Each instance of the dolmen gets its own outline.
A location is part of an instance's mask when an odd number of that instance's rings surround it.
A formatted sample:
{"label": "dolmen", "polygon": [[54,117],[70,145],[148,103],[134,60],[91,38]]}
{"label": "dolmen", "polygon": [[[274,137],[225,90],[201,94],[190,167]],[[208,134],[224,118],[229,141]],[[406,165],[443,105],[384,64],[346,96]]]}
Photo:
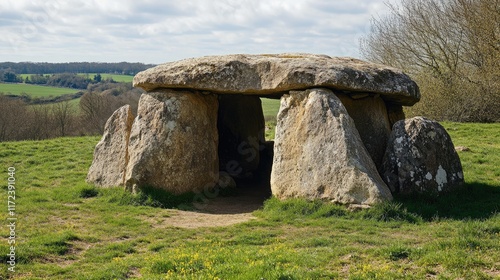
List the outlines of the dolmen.
{"label": "dolmen", "polygon": [[[207,56],[163,64],[139,73],[134,78],[133,85],[147,91],[140,98],[137,115],[133,116],[129,105],[118,109],[107,121],[104,134],[95,149],[94,158],[87,177],[88,182],[102,187],[122,186],[131,191],[138,191],[145,187],[162,189],[174,194],[206,191],[228,182],[259,175],[269,146],[273,150],[270,182],[272,194],[281,199],[297,197],[313,200],[320,199],[342,204],[369,205],[391,200],[394,194],[432,193],[436,195],[456,188],[464,182],[460,161],[449,136],[442,126],[435,122],[422,117],[405,119],[403,106],[411,106],[420,100],[419,88],[416,83],[400,70],[351,58],[330,57],[320,54],[288,54]],[[260,98],[281,99],[274,144],[264,141],[265,123]]]}

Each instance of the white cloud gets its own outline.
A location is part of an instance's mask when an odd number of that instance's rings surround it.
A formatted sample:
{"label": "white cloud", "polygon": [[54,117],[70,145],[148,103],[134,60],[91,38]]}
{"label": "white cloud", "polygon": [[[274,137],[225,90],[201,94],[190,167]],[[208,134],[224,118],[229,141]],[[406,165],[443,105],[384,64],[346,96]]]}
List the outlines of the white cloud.
{"label": "white cloud", "polygon": [[358,39],[369,31],[369,23],[371,16],[387,12],[382,0],[232,0],[171,0],[167,1],[153,0],[138,1],[126,0],[115,1],[85,0],[47,0],[43,1],[25,0],[1,0],[0,5],[0,61],[137,61],[149,63],[158,63],[190,57],[215,54],[246,53],[308,52],[344,56],[358,56]]}

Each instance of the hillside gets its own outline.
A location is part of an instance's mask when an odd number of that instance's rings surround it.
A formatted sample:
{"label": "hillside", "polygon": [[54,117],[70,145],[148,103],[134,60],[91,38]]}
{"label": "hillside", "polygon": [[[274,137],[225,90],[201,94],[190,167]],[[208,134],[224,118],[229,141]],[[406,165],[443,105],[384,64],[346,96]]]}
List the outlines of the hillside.
{"label": "hillside", "polygon": [[[500,277],[500,168],[500,124],[444,123],[457,146],[466,146],[471,150],[459,153],[463,163],[467,185],[465,191],[437,199],[425,198],[403,199],[368,210],[350,212],[341,206],[298,200],[282,202],[270,198],[254,215],[253,219],[234,225],[208,222],[236,219],[237,215],[251,216],[251,206],[224,210],[209,202],[204,214],[191,210],[186,212],[163,208],[182,205],[183,209],[189,209],[193,197],[166,197],[174,205],[166,206],[165,201],[145,194],[134,197],[120,188],[97,189],[84,182],[98,137],[59,138],[51,140],[0,143],[0,165],[5,168],[0,180],[7,183],[9,167],[15,167],[16,197],[15,217],[19,218],[16,228],[16,279],[123,279],[127,278],[168,279],[323,279],[341,278],[358,279],[491,279]],[[1,261],[5,263],[10,249],[6,241],[0,244]],[[213,202],[220,198],[227,200],[241,196],[241,192],[220,194]],[[9,237],[8,226],[0,228],[0,235]],[[187,218],[192,226],[173,223]],[[6,221],[8,215],[6,207],[0,214],[0,218]],[[4,268],[0,273],[2,280],[10,276]],[[2,198],[7,201],[7,191],[4,183]]]}
{"label": "hillside", "polygon": [[75,93],[81,90],[66,88],[45,86],[25,84],[21,83],[0,83],[0,93],[16,95],[26,94],[35,97],[45,97],[56,96]]}
{"label": "hillside", "polygon": [[141,71],[156,66],[151,64],[125,62],[113,63],[89,62],[78,62],[58,63],[36,62],[21,62],[17,63],[11,62],[0,62],[0,71],[11,71],[17,74],[42,74],[65,73],[108,73],[113,74],[134,75]]}

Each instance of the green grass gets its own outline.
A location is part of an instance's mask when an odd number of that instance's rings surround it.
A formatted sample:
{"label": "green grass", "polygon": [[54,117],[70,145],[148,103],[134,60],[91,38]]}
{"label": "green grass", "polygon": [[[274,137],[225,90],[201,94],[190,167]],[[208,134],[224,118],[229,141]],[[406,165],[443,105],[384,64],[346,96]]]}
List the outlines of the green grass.
{"label": "green grass", "polygon": [[268,119],[274,118],[275,119],[278,113],[280,105],[280,100],[278,99],[261,98],[263,111],[264,115],[265,118]]}
{"label": "green grass", "polygon": [[[128,75],[113,74],[101,73],[101,76],[103,80],[110,78],[117,82],[132,82],[134,76]],[[93,79],[95,74],[96,75],[98,74],[96,73],[79,73],[79,75],[85,76],[91,79]],[[20,76],[24,79],[26,79],[26,77],[30,78],[31,75],[34,75],[32,74],[20,74]]]}
{"label": "green grass", "polygon": [[[185,229],[164,225],[163,221],[172,214],[149,195],[131,195],[120,188],[102,189],[93,187],[84,182],[98,137],[64,138],[42,141],[0,142],[0,159],[1,201],[6,202],[7,167],[12,166],[16,168],[17,261],[16,274],[8,274],[5,263],[8,250],[6,226],[0,227],[0,235],[5,238],[0,244],[0,255],[4,264],[0,271],[0,279],[114,279],[140,278],[147,279],[438,279],[498,279],[500,275],[500,124],[467,124],[445,123],[456,145],[468,146],[472,151],[459,153],[464,167],[467,185],[464,193],[455,193],[439,198],[417,198],[411,201],[399,200],[356,212],[347,211],[344,207],[316,201],[312,202],[296,199],[282,202],[271,198],[255,214],[255,220],[232,226],[195,229]],[[0,212],[0,219],[6,223],[7,214],[5,207]]]}
{"label": "green grass", "polygon": [[75,93],[81,91],[81,90],[72,89],[68,88],[64,88],[44,86],[25,84],[20,83],[16,84],[8,83],[0,83],[0,92],[3,92],[5,94],[12,94],[14,95],[27,94],[33,97],[45,97],[56,96]]}
{"label": "green grass", "polygon": [[490,184],[500,184],[500,168],[497,166],[500,162],[500,124],[478,124],[456,123],[446,122],[442,124],[451,135],[455,146],[465,146],[471,151],[459,152],[466,178],[474,182],[482,182],[486,181]]}
{"label": "green grass", "polygon": [[[102,80],[111,79],[112,79],[116,82],[132,82],[134,76],[128,75],[110,74],[104,73],[99,74],[101,75]],[[87,76],[91,79],[93,79],[96,74],[97,76],[97,73],[79,73],[79,75]]]}
{"label": "green grass", "polygon": [[275,136],[275,134],[276,118],[279,110],[280,104],[280,100],[278,99],[261,98],[263,111],[266,124],[266,127],[265,136],[267,140],[273,140]]}

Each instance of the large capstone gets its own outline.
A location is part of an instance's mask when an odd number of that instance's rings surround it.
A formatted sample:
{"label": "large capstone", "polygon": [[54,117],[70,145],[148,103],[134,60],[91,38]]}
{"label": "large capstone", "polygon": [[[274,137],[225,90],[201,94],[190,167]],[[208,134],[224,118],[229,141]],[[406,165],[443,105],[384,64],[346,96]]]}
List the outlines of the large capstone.
{"label": "large capstone", "polygon": [[134,118],[129,105],[125,105],[115,111],[105,124],[104,133],[101,139],[95,148],[93,161],[87,176],[87,182],[104,187],[119,186],[124,184],[125,174],[128,158],[127,153],[129,140],[132,124]]}
{"label": "large capstone", "polygon": [[272,193],[279,198],[302,197],[310,199],[322,199],[344,204],[372,204],[392,199],[390,191],[380,177],[374,164],[361,139],[353,120],[350,116],[340,100],[330,89],[312,89],[300,92],[292,92],[286,96],[282,97],[276,130],[273,167],[271,177],[271,183]]}
{"label": "large capstone", "polygon": [[291,90],[303,90],[308,88],[321,87],[352,92],[368,92],[380,94],[386,100],[403,105],[412,105],[420,100],[419,89],[415,82],[400,70],[386,66],[367,62],[352,58],[332,57],[320,55],[295,53],[293,54],[256,55],[242,55],[209,56],[189,59],[163,64],[139,73],[134,78],[134,85],[149,91],[159,88],[177,88],[205,90],[220,94],[250,94],[263,96],[276,94],[280,95]]}
{"label": "large capstone", "polygon": [[133,190],[144,187],[150,187],[162,189],[176,194],[199,191],[212,188],[219,181],[219,165],[217,152],[218,136],[216,124],[218,104],[216,96],[187,91],[158,90],[142,95],[139,103],[138,114],[133,124],[128,148],[129,160],[126,175],[126,188]]}
{"label": "large capstone", "polygon": [[444,128],[437,122],[421,117],[414,118],[400,121],[395,124],[389,139],[387,150],[385,154],[382,170],[383,178],[393,193],[410,194],[420,193],[437,194],[455,189],[464,183],[464,178],[462,168],[459,157],[454,148],[451,138]]}

